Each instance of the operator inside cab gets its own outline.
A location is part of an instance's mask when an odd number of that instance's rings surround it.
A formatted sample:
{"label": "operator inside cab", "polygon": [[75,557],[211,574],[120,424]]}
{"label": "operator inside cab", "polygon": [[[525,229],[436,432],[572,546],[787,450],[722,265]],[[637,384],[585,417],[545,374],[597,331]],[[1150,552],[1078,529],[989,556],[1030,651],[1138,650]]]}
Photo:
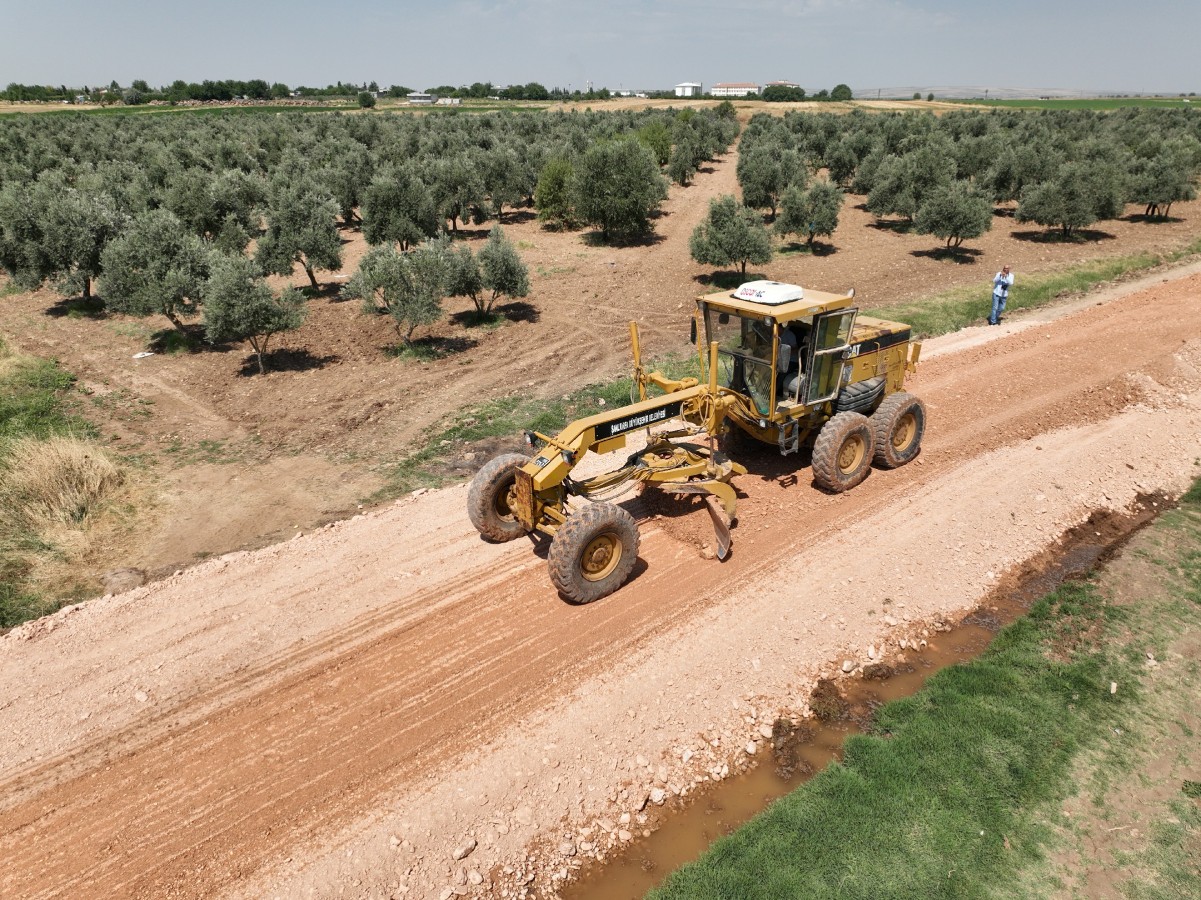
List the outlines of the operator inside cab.
{"label": "operator inside cab", "polygon": [[781,399],[786,402],[799,403],[799,393],[805,381],[804,362],[803,358],[808,351],[809,326],[803,323],[798,323],[781,328],[780,339],[780,377],[778,381]]}

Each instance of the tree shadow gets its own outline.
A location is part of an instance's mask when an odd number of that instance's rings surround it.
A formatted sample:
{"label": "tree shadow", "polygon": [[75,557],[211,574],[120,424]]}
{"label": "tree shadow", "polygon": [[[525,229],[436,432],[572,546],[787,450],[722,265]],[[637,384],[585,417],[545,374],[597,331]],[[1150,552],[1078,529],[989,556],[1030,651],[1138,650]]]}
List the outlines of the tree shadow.
{"label": "tree shadow", "polygon": [[940,261],[947,260],[963,265],[975,265],[977,257],[983,255],[983,251],[975,248],[957,247],[947,247],[943,246],[926,250],[910,250],[910,255],[920,258],[927,258]]}
{"label": "tree shadow", "polygon": [[528,209],[523,209],[519,210],[511,210],[505,213],[503,221],[498,217],[497,224],[521,224],[536,220],[537,216],[536,211]]}
{"label": "tree shadow", "polygon": [[780,255],[809,255],[820,258],[830,256],[837,252],[837,247],[831,242],[826,242],[815,239],[812,243],[806,242],[791,241],[779,251]]}
{"label": "tree shadow", "polygon": [[1065,236],[1059,228],[1045,230],[1031,231],[1013,231],[1009,233],[1013,239],[1030,243],[1045,244],[1068,244],[1092,242],[1115,239],[1115,235],[1094,229],[1078,229]]}
{"label": "tree shadow", "polygon": [[491,231],[492,225],[485,222],[484,226],[470,228],[461,225],[458,229],[450,232],[446,232],[447,236],[453,241],[460,240],[472,242],[483,241],[487,239]]}
{"label": "tree shadow", "polygon": [[715,172],[715,167],[711,165],[702,165],[696,170],[698,174],[711,174]]}
{"label": "tree shadow", "polygon": [[1148,224],[1153,225],[1160,224],[1179,223],[1184,221],[1184,218],[1169,215],[1161,216],[1138,213],[1122,217],[1120,221],[1132,223]]}
{"label": "tree shadow", "polygon": [[150,337],[147,348],[157,354],[169,354],[185,352],[192,353],[207,349],[216,350],[228,349],[228,345],[220,344],[206,344],[204,337],[204,326],[198,323],[188,323],[179,328],[171,327],[154,332]]}
{"label": "tree shadow", "polygon": [[316,289],[309,285],[301,289],[301,293],[308,299],[325,299],[331,302],[344,302],[352,298],[342,296],[341,291],[347,281],[331,281],[320,284]]}
{"label": "tree shadow", "polygon": [[[341,357],[335,354],[323,355],[316,355],[305,349],[280,348],[264,354],[263,363],[267,374],[278,372],[297,372],[321,369],[328,365],[342,361]],[[256,356],[252,352],[244,361],[238,374],[241,378],[260,375]]]}
{"label": "tree shadow", "polygon": [[583,240],[586,245],[592,247],[651,247],[661,243],[665,240],[664,236],[649,229],[646,233],[630,235],[612,235],[607,238],[599,231],[592,231],[583,235]]}
{"label": "tree shadow", "polygon": [[477,347],[479,342],[475,338],[460,336],[428,336],[414,340],[410,345],[400,344],[387,348],[388,355],[398,358],[414,358],[424,360],[439,360]]}
{"label": "tree shadow", "polygon": [[903,219],[883,219],[877,218],[873,222],[869,223],[869,227],[883,231],[888,231],[897,234],[908,234],[913,232],[914,225],[912,221]]}
{"label": "tree shadow", "polygon": [[534,323],[540,321],[540,311],[533,305],[524,301],[512,301],[512,302],[493,307],[491,311],[481,316],[474,307],[453,314],[449,317],[453,323],[466,328],[495,326],[504,321]]}
{"label": "tree shadow", "polygon": [[61,300],[44,310],[44,315],[55,318],[77,318],[100,319],[105,318],[107,314],[103,300],[96,295],[86,298],[81,296],[66,298]]}
{"label": "tree shadow", "polygon": [[994,206],[993,212],[993,216],[999,218],[1003,218],[1016,219],[1016,208],[1006,207],[1000,207]]}
{"label": "tree shadow", "polygon": [[702,285],[714,288],[719,290],[734,289],[747,282],[757,280],[765,280],[768,276],[763,273],[748,272],[745,276],[738,270],[723,270],[696,275],[692,279]]}

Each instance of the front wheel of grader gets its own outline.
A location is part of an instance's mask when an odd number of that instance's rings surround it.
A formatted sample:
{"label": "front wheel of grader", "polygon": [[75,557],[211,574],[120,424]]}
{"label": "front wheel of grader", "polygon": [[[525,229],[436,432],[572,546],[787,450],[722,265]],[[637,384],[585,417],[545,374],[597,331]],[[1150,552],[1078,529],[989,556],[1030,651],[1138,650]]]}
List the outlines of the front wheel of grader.
{"label": "front wheel of grader", "polygon": [[632,516],[619,506],[604,501],[587,504],[570,514],[555,534],[549,550],[548,563],[551,578],[556,587],[571,602],[579,604],[590,603],[615,591],[627,580],[635,565],[640,541],[637,526]]}
{"label": "front wheel of grader", "polygon": [[473,525],[486,540],[495,543],[511,541],[525,533],[525,529],[510,509],[517,471],[529,461],[529,457],[516,453],[508,453],[495,457],[481,468],[471,482],[468,499],[468,516]]}

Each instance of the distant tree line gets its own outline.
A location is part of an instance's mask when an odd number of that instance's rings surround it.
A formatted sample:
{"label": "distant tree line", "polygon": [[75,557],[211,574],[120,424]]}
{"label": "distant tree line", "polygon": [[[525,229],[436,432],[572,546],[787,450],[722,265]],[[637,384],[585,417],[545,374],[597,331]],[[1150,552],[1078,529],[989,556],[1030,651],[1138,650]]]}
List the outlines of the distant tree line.
{"label": "distant tree line", "polygon": [[853,99],[853,94],[849,86],[840,83],[830,90],[822,89],[813,94],[807,95],[805,89],[799,86],[781,85],[769,85],[765,87],[761,95],[763,100],[769,102],[792,102],[808,100],[813,101],[848,101]]}

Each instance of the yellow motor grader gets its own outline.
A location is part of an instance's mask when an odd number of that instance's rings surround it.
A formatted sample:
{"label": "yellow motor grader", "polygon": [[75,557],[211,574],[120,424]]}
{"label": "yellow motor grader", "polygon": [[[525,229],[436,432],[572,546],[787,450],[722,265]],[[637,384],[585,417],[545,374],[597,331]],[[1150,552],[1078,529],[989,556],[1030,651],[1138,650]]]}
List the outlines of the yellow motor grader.
{"label": "yellow motor grader", "polygon": [[[843,296],[770,281],[755,281],[736,289],[700,296],[692,322],[692,342],[697,343],[702,377],[675,379],[643,369],[637,324],[630,323],[636,402],[575,421],[555,436],[526,432],[534,456],[504,453],[483,466],[470,484],[468,517],[486,541],[501,542],[536,532],[551,539],[547,560],[553,584],[570,602],[588,603],[617,590],[631,574],[639,547],[638,527],[628,511],[605,499],[636,481],[670,493],[703,495],[715,527],[718,559],[728,556],[737,498],[729,480],[747,469],[729,457],[739,438],[775,445],[784,456],[811,446],[813,482],[829,492],[843,492],[862,482],[873,463],[886,469],[903,465],[918,455],[927,419],[922,402],[903,390],[905,374],[915,371],[921,348],[908,325],[858,315],[853,290]],[[647,431],[645,444],[614,471],[577,480],[571,474],[587,453],[603,454],[624,448],[631,433]]]}

